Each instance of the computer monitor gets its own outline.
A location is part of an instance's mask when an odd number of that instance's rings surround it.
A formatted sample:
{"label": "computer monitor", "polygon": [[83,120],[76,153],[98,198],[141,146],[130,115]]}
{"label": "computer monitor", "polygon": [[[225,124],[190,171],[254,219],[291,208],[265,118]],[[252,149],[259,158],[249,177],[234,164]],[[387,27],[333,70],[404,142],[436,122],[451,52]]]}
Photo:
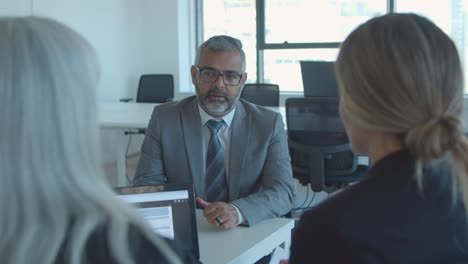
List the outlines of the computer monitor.
{"label": "computer monitor", "polygon": [[300,61],[300,64],[302,77],[304,93],[304,97],[329,97],[338,98],[338,88],[334,73],[333,62],[327,61]]}

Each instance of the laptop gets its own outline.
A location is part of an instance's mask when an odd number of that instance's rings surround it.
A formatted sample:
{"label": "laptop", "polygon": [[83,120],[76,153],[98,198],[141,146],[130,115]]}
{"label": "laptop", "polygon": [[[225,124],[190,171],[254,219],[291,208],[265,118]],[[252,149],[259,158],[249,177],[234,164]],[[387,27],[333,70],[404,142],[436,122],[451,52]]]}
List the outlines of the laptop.
{"label": "laptop", "polygon": [[182,250],[190,252],[198,259],[200,258],[196,220],[194,192],[192,184],[166,184],[161,185],[134,187],[123,187],[114,189],[118,195],[122,200],[135,206],[157,235],[173,240],[180,246]]}

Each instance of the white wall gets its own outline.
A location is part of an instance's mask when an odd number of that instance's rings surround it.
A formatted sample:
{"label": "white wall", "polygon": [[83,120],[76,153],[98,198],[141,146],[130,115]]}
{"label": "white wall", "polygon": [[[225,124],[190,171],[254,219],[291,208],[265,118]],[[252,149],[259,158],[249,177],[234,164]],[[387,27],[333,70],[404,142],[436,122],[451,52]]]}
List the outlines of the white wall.
{"label": "white wall", "polygon": [[193,1],[187,0],[168,1],[164,0],[18,0],[0,0],[0,15],[36,15],[50,17],[58,20],[78,31],[94,46],[97,51],[101,65],[101,80],[97,91],[98,99],[102,101],[116,101],[121,98],[136,96],[138,79],[141,74],[148,73],[165,73],[174,74],[176,90],[192,91],[189,72],[194,50],[193,17],[190,10],[193,6]]}
{"label": "white wall", "polygon": [[190,67],[193,62],[195,45],[194,41],[195,37],[193,31],[193,16],[190,9],[193,1],[188,0],[168,1],[161,1],[147,0],[145,5],[146,9],[145,19],[146,29],[144,43],[146,52],[145,57],[145,69],[146,73],[154,72],[163,73],[170,73],[174,75],[175,85],[176,89],[175,94],[176,98],[180,98],[179,91],[191,91],[192,87],[190,79]]}
{"label": "white wall", "polygon": [[128,95],[129,88],[133,86],[134,76],[138,75],[143,69],[143,65],[142,60],[144,51],[140,39],[139,28],[142,24],[139,17],[135,13],[142,9],[139,1],[115,0],[102,0],[98,1],[88,0],[72,1],[50,0],[34,0],[34,5],[33,14],[36,15],[54,18],[73,28],[82,34],[85,38],[89,40],[96,50],[101,64],[101,78],[97,92],[98,100],[115,101]]}
{"label": "white wall", "polygon": [[463,115],[463,119],[465,130],[466,131],[468,131],[468,96],[465,96],[464,101],[464,105],[463,112],[462,117]]}
{"label": "white wall", "polygon": [[[139,75],[147,73],[168,73],[174,75],[176,91],[176,98],[183,96],[178,91],[188,92],[193,91],[190,79],[190,67],[195,56],[194,16],[191,11],[194,6],[194,1],[188,0],[71,0],[0,0],[0,15],[35,15],[53,18],[73,28],[83,35],[96,49],[101,66],[101,77],[97,92],[98,101],[117,101],[122,98],[136,98]],[[116,138],[115,131],[102,131],[104,160],[115,160],[116,151],[114,142]],[[140,138],[132,146],[130,152],[135,152],[139,147]]]}
{"label": "white wall", "polygon": [[24,15],[29,15],[31,12],[31,5],[30,0],[18,0],[14,1],[8,0],[0,0],[0,15],[3,16]]}

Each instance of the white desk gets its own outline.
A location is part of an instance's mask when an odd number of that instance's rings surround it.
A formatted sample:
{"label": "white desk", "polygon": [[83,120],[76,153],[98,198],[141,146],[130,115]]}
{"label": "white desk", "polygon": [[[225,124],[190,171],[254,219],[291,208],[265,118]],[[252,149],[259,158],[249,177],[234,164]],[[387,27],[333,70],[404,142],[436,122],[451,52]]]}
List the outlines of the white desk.
{"label": "white desk", "polygon": [[99,120],[102,129],[109,129],[118,130],[116,146],[117,150],[117,186],[122,187],[128,185],[126,173],[126,148],[127,136],[123,133],[130,129],[135,129],[146,128],[149,122],[153,108],[158,104],[136,103],[112,102],[107,102],[98,104]]}
{"label": "white desk", "polygon": [[251,227],[239,227],[229,230],[219,230],[205,221],[201,210],[197,210],[197,223],[200,253],[200,260],[205,264],[216,264],[225,263],[240,264],[253,263],[272,252],[276,247],[280,246],[289,251],[291,239],[291,231],[294,226],[294,220],[286,218],[277,218],[269,219]]}
{"label": "white desk", "polygon": [[[137,129],[140,128],[147,128],[153,109],[158,104],[146,103],[105,102],[99,104],[98,108],[101,127],[106,128],[115,128],[119,129],[124,128],[124,129],[133,128]],[[285,107],[264,107],[281,114],[284,122],[286,121]]]}
{"label": "white desk", "polygon": [[108,102],[106,103],[100,103],[98,106],[99,115],[101,127],[105,128],[118,129],[126,129],[133,128],[137,129],[142,128],[147,128],[154,107],[159,104],[143,103],[135,103],[113,102]]}
{"label": "white desk", "polygon": [[[126,149],[126,137],[124,134],[124,130],[132,129],[147,128],[153,109],[157,104],[145,103],[106,102],[98,104],[99,117],[99,121],[102,128],[107,129],[115,129],[123,131],[119,135],[118,142],[116,142],[117,146],[117,186],[127,186],[126,169],[126,159],[125,155]],[[285,107],[265,107],[271,110],[278,112],[282,115],[284,124],[286,122]]]}

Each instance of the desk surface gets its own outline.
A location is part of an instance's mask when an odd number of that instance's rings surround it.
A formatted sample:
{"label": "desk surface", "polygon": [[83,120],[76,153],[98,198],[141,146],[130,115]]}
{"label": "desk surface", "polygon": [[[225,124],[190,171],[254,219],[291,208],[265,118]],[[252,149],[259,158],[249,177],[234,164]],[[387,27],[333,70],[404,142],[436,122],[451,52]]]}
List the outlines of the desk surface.
{"label": "desk surface", "polygon": [[[99,117],[100,124],[102,128],[147,128],[154,107],[159,104],[145,103],[138,103],[112,102],[103,102],[98,105]],[[285,115],[285,107],[265,107],[271,110],[278,112],[283,116],[283,122],[286,122]]]}
{"label": "desk surface", "polygon": [[154,107],[159,104],[143,103],[135,103],[113,102],[107,102],[105,103],[100,103],[98,106],[99,116],[99,120],[102,128],[146,128],[149,122]]}
{"label": "desk surface", "polygon": [[253,263],[264,256],[269,254],[277,247],[283,244],[288,251],[291,237],[291,231],[294,226],[294,220],[286,218],[277,218],[269,219],[251,227],[242,227],[240,226],[230,230],[219,230],[205,221],[201,210],[197,210],[197,223],[200,253],[200,260],[205,264],[233,263]]}

